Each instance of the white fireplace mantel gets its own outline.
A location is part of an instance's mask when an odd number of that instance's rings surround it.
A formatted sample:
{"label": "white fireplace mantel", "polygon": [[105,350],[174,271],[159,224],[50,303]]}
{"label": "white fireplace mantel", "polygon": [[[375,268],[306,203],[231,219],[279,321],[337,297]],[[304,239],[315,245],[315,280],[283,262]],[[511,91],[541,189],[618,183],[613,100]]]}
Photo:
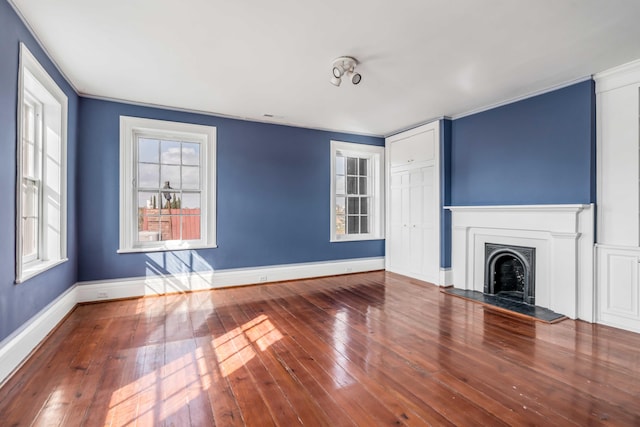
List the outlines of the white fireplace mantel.
{"label": "white fireplace mantel", "polygon": [[545,307],[574,319],[578,318],[594,322],[593,252],[594,236],[594,225],[593,204],[566,204],[562,205],[457,206],[447,206],[452,213],[452,271],[454,287],[482,292],[484,288],[484,243],[492,243],[532,247],[536,248],[536,265],[535,269],[536,285],[536,305]]}

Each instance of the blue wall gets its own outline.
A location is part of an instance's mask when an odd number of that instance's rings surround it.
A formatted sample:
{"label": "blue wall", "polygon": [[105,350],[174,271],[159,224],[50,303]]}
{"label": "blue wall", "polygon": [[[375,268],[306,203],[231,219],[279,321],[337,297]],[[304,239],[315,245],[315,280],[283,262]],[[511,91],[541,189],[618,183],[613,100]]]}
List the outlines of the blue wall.
{"label": "blue wall", "polygon": [[453,121],[451,161],[451,205],[565,204],[595,202],[595,100],[594,81],[588,80],[574,85]]}
{"label": "blue wall", "polygon": [[440,122],[440,207],[441,211],[440,234],[440,268],[451,268],[451,211],[443,207],[451,205],[451,146],[452,120],[443,118]]}
{"label": "blue wall", "polygon": [[[330,139],[383,146],[385,140],[378,138],[243,121],[169,110],[81,98],[80,105],[78,207],[80,235],[79,280],[86,281],[214,269],[221,269],[380,256],[384,255],[384,240],[330,243]],[[124,115],[217,126],[217,249],[140,254],[118,254],[119,176],[119,115]]]}
{"label": "blue wall", "polygon": [[[75,209],[76,187],[76,170],[78,97],[53,65],[7,2],[3,0],[0,5],[0,178],[2,193],[3,207],[0,212],[0,257],[2,261],[0,271],[0,340],[4,339],[77,281],[76,213]],[[69,103],[68,144],[68,196],[67,203],[68,225],[68,253],[69,261],[18,285],[15,284],[15,214],[16,162],[18,66],[20,41],[24,43],[67,95]]]}

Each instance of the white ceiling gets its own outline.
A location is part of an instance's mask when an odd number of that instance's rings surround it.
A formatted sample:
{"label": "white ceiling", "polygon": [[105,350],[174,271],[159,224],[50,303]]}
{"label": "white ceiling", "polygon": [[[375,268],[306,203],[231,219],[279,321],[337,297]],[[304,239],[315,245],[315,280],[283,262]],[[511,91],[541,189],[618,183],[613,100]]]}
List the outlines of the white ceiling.
{"label": "white ceiling", "polygon": [[[290,0],[120,0],[98,1],[76,0],[10,0],[23,16],[49,53],[80,94],[299,126],[378,135],[386,135],[436,117],[454,116],[561,85],[640,57],[640,0],[332,0],[312,1]],[[355,87],[345,80],[339,88],[330,84],[332,59],[348,54],[357,58],[363,83]]]}

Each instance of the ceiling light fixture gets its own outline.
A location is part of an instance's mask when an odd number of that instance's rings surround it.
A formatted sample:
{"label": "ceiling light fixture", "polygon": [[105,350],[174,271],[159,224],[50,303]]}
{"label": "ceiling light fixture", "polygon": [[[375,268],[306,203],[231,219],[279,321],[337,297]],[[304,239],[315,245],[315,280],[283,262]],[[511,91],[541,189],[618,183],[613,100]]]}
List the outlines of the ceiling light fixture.
{"label": "ceiling light fixture", "polygon": [[359,73],[355,72],[355,68],[358,62],[355,58],[346,56],[345,56],[334,59],[333,63],[331,83],[336,86],[340,86],[342,81],[342,77],[346,75],[350,79],[352,84],[356,85],[360,83],[362,79],[362,77]]}

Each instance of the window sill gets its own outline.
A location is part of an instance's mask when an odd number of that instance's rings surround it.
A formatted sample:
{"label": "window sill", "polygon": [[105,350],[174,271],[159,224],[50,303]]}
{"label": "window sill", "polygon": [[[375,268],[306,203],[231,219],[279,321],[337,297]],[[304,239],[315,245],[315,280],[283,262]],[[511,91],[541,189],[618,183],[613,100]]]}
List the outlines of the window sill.
{"label": "window sill", "polygon": [[22,283],[38,275],[55,267],[68,261],[68,258],[63,258],[65,259],[46,261],[35,261],[24,266],[22,273],[20,277],[16,278],[15,283],[18,284]]}
{"label": "window sill", "polygon": [[374,235],[369,236],[355,235],[354,236],[338,238],[332,237],[330,240],[331,243],[346,242],[360,241],[379,240],[384,240],[385,238],[386,237],[378,236],[372,236]]}
{"label": "window sill", "polygon": [[211,245],[203,244],[199,245],[179,244],[174,245],[155,246],[149,247],[139,247],[119,249],[116,251],[118,254],[135,253],[159,252],[178,251],[187,250],[210,249],[214,249],[218,247],[217,245]]}

